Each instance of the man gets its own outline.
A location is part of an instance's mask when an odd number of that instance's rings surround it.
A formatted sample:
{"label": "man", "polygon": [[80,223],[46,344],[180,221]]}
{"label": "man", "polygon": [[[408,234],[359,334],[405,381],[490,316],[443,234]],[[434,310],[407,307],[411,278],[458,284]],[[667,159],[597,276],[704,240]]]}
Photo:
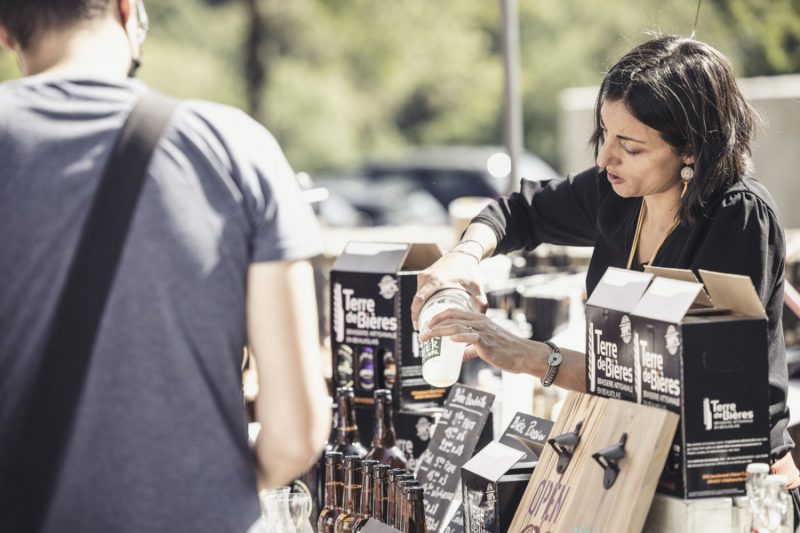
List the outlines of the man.
{"label": "man", "polygon": [[[248,448],[240,369],[243,346],[248,343],[261,369],[257,416],[263,428],[255,449],[265,486],[283,485],[305,469],[324,444],[329,431],[330,413],[319,360],[312,269],[305,259],[320,252],[319,235],[311,210],[301,199],[294,176],[277,143],[267,131],[239,111],[206,102],[181,102],[154,152],[100,326],[90,364],[42,528],[46,532],[244,532],[259,518],[255,463]],[[0,0],[0,42],[15,54],[26,78],[0,84],[0,435],[0,479],[8,469],[13,438],[48,335],[48,327],[105,164],[122,125],[146,86],[127,77],[139,61],[147,22],[142,6],[132,0]],[[0,523],[8,508],[0,501]]]}

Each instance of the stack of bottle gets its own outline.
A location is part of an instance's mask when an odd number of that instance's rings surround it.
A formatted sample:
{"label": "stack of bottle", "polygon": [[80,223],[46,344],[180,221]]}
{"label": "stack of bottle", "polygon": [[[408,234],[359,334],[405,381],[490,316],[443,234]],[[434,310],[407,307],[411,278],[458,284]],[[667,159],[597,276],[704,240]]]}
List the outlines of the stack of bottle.
{"label": "stack of bottle", "polygon": [[793,529],[793,511],[790,496],[786,488],[786,477],[782,475],[769,475],[769,465],[762,463],[753,463],[747,466],[746,497],[738,497],[734,499],[734,531],[746,533],[792,533]]}
{"label": "stack of bottle", "polygon": [[407,460],[402,452],[396,445],[391,392],[385,389],[376,390],[374,394],[375,406],[375,426],[371,448],[368,452],[358,441],[358,430],[353,403],[354,393],[352,388],[338,388],[337,395],[336,439],[325,453],[325,484],[324,505],[318,518],[318,532],[323,533],[349,533],[361,530],[371,518],[405,532],[417,533],[426,532],[424,517],[423,488],[406,469]]}
{"label": "stack of bottle", "polygon": [[325,455],[326,469],[325,504],[320,514],[318,524],[318,533],[348,533],[361,531],[370,518],[393,527],[403,533],[427,533],[424,509],[424,490],[414,476],[404,469],[392,469],[387,465],[371,459],[363,459],[354,455],[343,457],[341,452],[331,451]]}

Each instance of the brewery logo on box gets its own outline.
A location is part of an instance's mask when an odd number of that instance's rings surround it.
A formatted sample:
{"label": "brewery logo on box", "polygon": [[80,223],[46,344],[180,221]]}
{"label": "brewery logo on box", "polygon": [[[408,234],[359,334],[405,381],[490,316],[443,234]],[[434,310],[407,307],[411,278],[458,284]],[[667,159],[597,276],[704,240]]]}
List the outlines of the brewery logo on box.
{"label": "brewery logo on box", "polygon": [[675,355],[678,351],[680,347],[680,338],[679,334],[677,330],[674,325],[669,325],[665,334],[665,345],[667,350],[671,355]]}
{"label": "brewery logo on box", "polygon": [[752,424],[754,421],[754,414],[752,410],[739,411],[736,403],[722,403],[719,399],[703,398],[703,418],[704,426],[706,430],[736,429],[740,428],[745,424]]}
{"label": "brewery logo on box", "polygon": [[622,316],[620,323],[620,337],[625,344],[629,344],[632,338],[632,333],[631,322],[630,318],[627,314]]}
{"label": "brewery logo on box", "polygon": [[397,293],[399,289],[397,282],[398,281],[391,276],[387,275],[380,279],[379,288],[379,294],[384,298],[388,300],[393,298]]}

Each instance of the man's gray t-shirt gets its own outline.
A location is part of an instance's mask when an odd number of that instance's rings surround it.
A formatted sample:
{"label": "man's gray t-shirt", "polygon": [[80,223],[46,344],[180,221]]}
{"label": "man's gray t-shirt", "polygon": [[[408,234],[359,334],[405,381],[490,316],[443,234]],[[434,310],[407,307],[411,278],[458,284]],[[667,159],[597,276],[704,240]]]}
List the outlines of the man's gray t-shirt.
{"label": "man's gray t-shirt", "polygon": [[[243,113],[225,106],[195,101],[181,103],[154,155],[103,318],[46,529],[53,532],[165,531],[244,532],[259,516],[253,458],[248,448],[240,369],[245,333],[246,273],[252,262],[311,257],[320,251],[319,232],[309,206],[303,202],[293,174],[273,136]],[[39,362],[49,324],[94,193],[115,139],[144,85],[134,81],[116,83],[35,77],[0,84],[0,433],[13,436],[15,416]],[[7,459],[8,439],[0,438],[0,468]]]}

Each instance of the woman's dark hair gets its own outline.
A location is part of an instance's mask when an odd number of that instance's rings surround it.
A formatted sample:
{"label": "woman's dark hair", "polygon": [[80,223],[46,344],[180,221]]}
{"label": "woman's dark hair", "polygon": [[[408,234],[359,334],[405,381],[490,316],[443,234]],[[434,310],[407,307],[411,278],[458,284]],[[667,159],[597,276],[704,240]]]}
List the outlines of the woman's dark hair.
{"label": "woman's dark hair", "polygon": [[22,49],[27,49],[38,34],[50,29],[67,27],[79,21],[92,19],[105,14],[109,8],[111,0],[0,0],[0,21],[19,44]]}
{"label": "woman's dark hair", "polygon": [[711,196],[744,177],[750,170],[750,145],[756,122],[756,115],[739,90],[729,61],[719,52],[707,44],[688,38],[665,36],[656,38],[639,45],[624,56],[608,71],[601,85],[595,108],[595,129],[591,138],[596,158],[603,139],[600,110],[604,101],[623,102],[630,113],[642,123],[660,132],[662,138],[682,155],[695,155],[694,176],[682,201],[679,214],[682,223],[686,224],[703,215],[705,206]]}

